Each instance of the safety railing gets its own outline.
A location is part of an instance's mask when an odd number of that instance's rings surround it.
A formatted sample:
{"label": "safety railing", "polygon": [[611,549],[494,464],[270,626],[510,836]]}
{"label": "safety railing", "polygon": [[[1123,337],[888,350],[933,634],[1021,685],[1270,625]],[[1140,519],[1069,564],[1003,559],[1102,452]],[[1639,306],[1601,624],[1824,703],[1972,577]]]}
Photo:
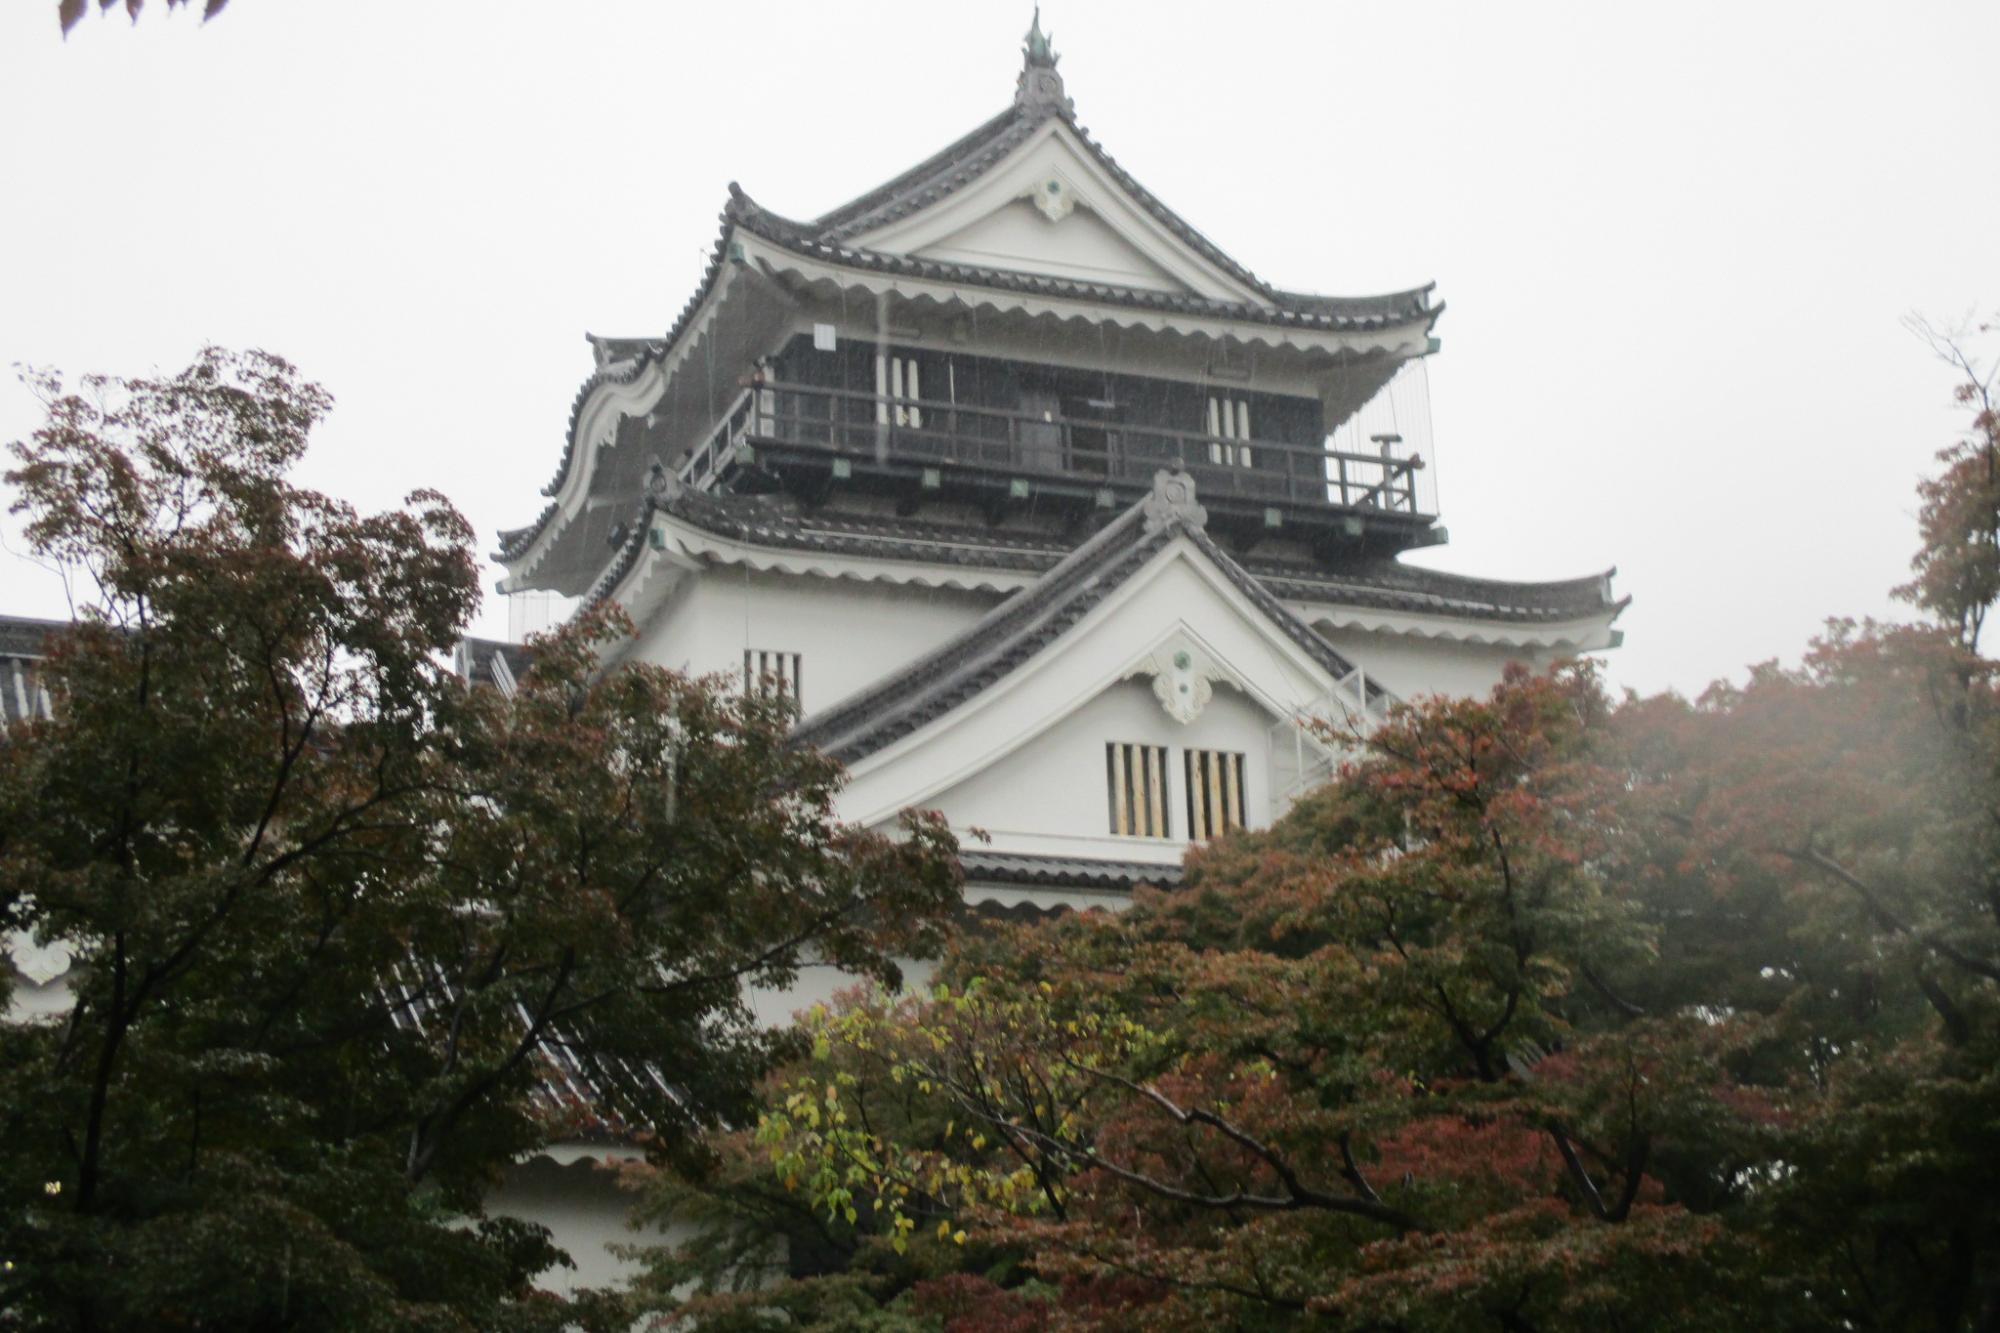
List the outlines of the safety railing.
{"label": "safety railing", "polygon": [[1423,516],[1435,514],[1422,458],[1391,436],[1380,440],[1376,452],[1354,452],[1254,438],[1226,439],[1202,432],[1114,421],[1092,420],[774,382],[747,388],[712,432],[683,459],[678,473],[690,486],[705,487],[735,456],[738,445],[747,441],[814,447],[857,460],[945,465],[1074,481],[1100,479],[1147,486],[1156,470],[1177,465],[1196,476],[1202,497],[1229,496],[1272,503],[1328,505]]}

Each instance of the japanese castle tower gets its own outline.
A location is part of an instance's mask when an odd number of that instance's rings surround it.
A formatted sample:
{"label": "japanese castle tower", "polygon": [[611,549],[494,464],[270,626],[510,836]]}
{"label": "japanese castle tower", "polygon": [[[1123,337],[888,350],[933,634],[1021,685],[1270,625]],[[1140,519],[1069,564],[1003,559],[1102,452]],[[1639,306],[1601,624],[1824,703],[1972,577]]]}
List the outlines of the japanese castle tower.
{"label": "japanese castle tower", "polygon": [[[503,590],[619,603],[638,628],[611,656],[730,676],[745,689],[785,690],[800,707],[799,736],[847,764],[844,817],[875,826],[916,805],[991,836],[965,848],[968,903],[986,912],[1120,904],[1135,883],[1173,884],[1189,844],[1273,819],[1333,761],[1301,720],[1367,721],[1400,697],[1486,690],[1511,660],[1537,665],[1618,642],[1609,574],[1522,585],[1403,566],[1401,552],[1444,542],[1432,485],[1423,369],[1441,309],[1427,289],[1353,299],[1274,289],[1216,247],[1127,175],[1082,129],[1037,22],[1011,106],[907,172],[809,223],[771,215],[733,185],[701,286],[662,338],[591,338],[597,365],[578,393],[546,509],[527,527],[502,534]],[[629,1197],[597,1164],[639,1156],[633,1145],[585,1136],[520,1162],[487,1205],[546,1224],[578,1265],[543,1278],[559,1289],[624,1281]],[[3,939],[9,1021],[46,1021],[69,1008],[73,958],[65,944]],[[0,728],[51,710],[37,671],[52,624],[0,616]],[[465,675],[508,691],[527,663],[517,646],[472,639],[459,652]],[[599,1097],[582,1066],[551,1050],[550,1083]],[[771,1021],[813,998],[804,989],[751,1001]]]}
{"label": "japanese castle tower", "polygon": [[[1331,760],[1298,720],[1378,715],[1396,697],[1485,690],[1512,659],[1535,664],[1617,643],[1609,574],[1522,585],[1404,566],[1399,553],[1444,542],[1429,464],[1423,369],[1441,310],[1429,288],[1349,299],[1273,288],[1190,226],[1124,171],[1082,128],[1037,20],[1010,106],[912,169],[809,222],[776,216],[732,184],[706,275],[664,337],[591,337],[597,365],[578,393],[545,510],[501,539],[502,590],[618,602],[638,628],[613,654],[791,693],[802,714],[798,734],[848,765],[843,815],[874,826],[915,805],[991,835],[965,852],[969,902],[999,907],[1116,902],[1135,882],[1172,883],[1189,842],[1272,820]],[[476,642],[463,653],[467,673],[507,685],[513,654]]]}

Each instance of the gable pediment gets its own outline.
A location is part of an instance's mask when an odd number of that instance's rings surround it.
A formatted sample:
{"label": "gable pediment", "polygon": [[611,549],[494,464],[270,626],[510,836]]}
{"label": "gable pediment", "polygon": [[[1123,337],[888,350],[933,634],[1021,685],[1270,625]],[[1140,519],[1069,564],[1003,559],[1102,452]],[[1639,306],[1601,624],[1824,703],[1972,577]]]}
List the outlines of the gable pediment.
{"label": "gable pediment", "polygon": [[1072,207],[1059,215],[1033,201],[1031,192],[989,212],[953,234],[914,252],[914,257],[991,268],[1038,273],[1096,283],[1188,294],[1188,285],[1127,240],[1088,207]]}
{"label": "gable pediment", "polygon": [[852,238],[856,246],[885,253],[1200,296],[1214,300],[1262,303],[1260,295],[1171,230],[1101,162],[1061,118],[1052,118],[966,188],[946,192],[926,206]]}
{"label": "gable pediment", "polygon": [[999,681],[888,746],[851,763],[852,782],[841,798],[843,814],[866,823],[886,819],[905,806],[924,804],[1055,728],[1110,689],[1145,697],[1154,726],[1168,736],[1202,723],[1211,696],[1226,696],[1264,716],[1267,725],[1326,709],[1343,684],[1240,593],[1188,537],[1170,542],[1106,601],[1037,651],[1033,658]]}

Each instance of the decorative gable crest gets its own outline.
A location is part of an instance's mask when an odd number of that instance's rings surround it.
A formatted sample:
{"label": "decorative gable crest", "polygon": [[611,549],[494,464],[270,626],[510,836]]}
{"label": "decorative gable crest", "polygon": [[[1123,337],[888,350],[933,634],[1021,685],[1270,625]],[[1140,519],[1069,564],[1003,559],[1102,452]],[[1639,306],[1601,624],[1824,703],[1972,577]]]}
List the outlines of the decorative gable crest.
{"label": "decorative gable crest", "polygon": [[1076,192],[1072,185],[1057,174],[1051,173],[1046,179],[1022,192],[1022,196],[1030,199],[1045,218],[1052,222],[1059,222],[1070,215],[1076,205]]}
{"label": "decorative gable crest", "polygon": [[1155,697],[1169,717],[1184,725],[1193,723],[1212,698],[1214,683],[1232,681],[1231,674],[1183,631],[1178,632],[1125,674],[1125,680],[1150,675]]}

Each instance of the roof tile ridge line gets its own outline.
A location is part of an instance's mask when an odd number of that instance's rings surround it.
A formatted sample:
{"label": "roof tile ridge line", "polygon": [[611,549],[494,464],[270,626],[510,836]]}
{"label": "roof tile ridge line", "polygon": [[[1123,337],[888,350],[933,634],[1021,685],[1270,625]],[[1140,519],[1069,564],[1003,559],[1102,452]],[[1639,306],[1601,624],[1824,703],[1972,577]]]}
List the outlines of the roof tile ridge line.
{"label": "roof tile ridge line", "polygon": [[1325,588],[1259,577],[1279,598],[1315,602],[1331,600],[1336,606],[1420,614],[1439,614],[1455,620],[1509,623],[1554,623],[1576,618],[1578,612],[1559,607],[1541,606],[1525,607],[1483,603],[1467,598],[1451,598],[1439,594],[1402,590],[1343,587],[1330,598]]}
{"label": "roof tile ridge line", "polygon": [[1053,561],[1044,562],[1045,552],[1009,552],[989,549],[982,560],[939,558],[935,547],[911,543],[908,549],[883,551],[880,547],[896,545],[895,539],[766,531],[737,533],[702,527],[699,519],[677,514],[710,536],[726,537],[748,549],[740,555],[714,551],[703,553],[704,558],[718,565],[745,565],[759,569],[754,553],[761,552],[778,559],[797,554],[833,554],[855,559],[903,563],[938,564],[982,574],[1033,574],[1038,577],[1053,567]]}
{"label": "roof tile ridge line", "polygon": [[833,539],[885,541],[910,545],[951,546],[957,549],[1043,554],[1060,548],[1048,543],[1034,544],[1027,540],[1010,542],[997,538],[982,538],[976,535],[960,535],[949,530],[912,532],[872,531],[830,526],[815,527],[802,518],[799,524],[800,535]]}
{"label": "roof tile ridge line", "polygon": [[723,213],[725,223],[741,223],[754,227],[760,222],[797,242],[816,243],[820,234],[815,224],[781,214],[760,203],[736,181],[731,180],[727,187],[728,194]]}
{"label": "roof tile ridge line", "polygon": [[[1242,592],[1302,647],[1325,664],[1329,662],[1338,665],[1337,677],[1344,677],[1355,672],[1355,665],[1273,595],[1260,581],[1210,537],[1204,529],[1183,524],[1184,531]],[[1371,679],[1363,678],[1370,698],[1388,697],[1389,692]]]}
{"label": "roof tile ridge line", "polygon": [[[1408,577],[1408,585],[1429,592],[1440,592],[1440,588],[1455,588],[1464,592],[1506,592],[1552,596],[1595,591],[1600,607],[1610,603],[1610,580],[1619,573],[1616,564],[1597,574],[1573,574],[1567,578],[1487,578],[1481,574],[1463,574],[1449,568],[1425,568],[1420,564],[1398,564],[1390,561],[1390,570]],[[1396,583],[1385,580],[1376,586],[1396,589]]]}
{"label": "roof tile ridge line", "polygon": [[1379,582],[1367,581],[1368,570],[1355,570],[1342,573],[1297,572],[1273,570],[1251,571],[1258,576],[1304,583],[1344,584],[1393,591],[1422,591],[1440,595],[1448,588],[1466,592],[1537,593],[1554,596],[1569,593],[1595,592],[1605,598],[1610,580],[1618,573],[1615,566],[1599,573],[1547,580],[1505,580],[1447,570],[1397,564],[1391,560],[1385,572],[1405,577],[1404,583],[1385,579]]}
{"label": "roof tile ridge line", "polygon": [[1013,851],[982,846],[961,848],[960,859],[991,860],[1011,860],[1034,863],[1090,864],[1112,866],[1140,866],[1155,868],[1162,863],[1145,862],[1126,857],[1107,857],[1041,852]]}
{"label": "roof tile ridge line", "polygon": [[[593,607],[612,595],[636,566],[642,547],[647,543],[653,515],[662,514],[684,521],[707,535],[734,541],[755,549],[782,551],[804,545],[802,541],[790,547],[781,539],[768,541],[741,515],[731,513],[712,496],[684,488],[666,498],[650,493],[640,498],[626,536],[586,595],[581,608]],[[1016,573],[1036,572],[1038,581],[1054,572],[1056,565],[1037,571],[991,563],[968,567]],[[857,545],[871,539],[853,537],[845,539]],[[1027,557],[1042,553],[1022,552]],[[1018,591],[1030,591],[1032,584]]]}
{"label": "roof tile ridge line", "polygon": [[1053,117],[1048,113],[1024,116],[959,161],[948,164],[899,194],[885,199],[873,208],[821,233],[823,239],[831,243],[845,243],[860,235],[898,221],[931,204],[941,202],[984,178],[998,164],[1033,135],[1040,125]]}
{"label": "roof tile ridge line", "polygon": [[553,515],[557,506],[555,500],[550,500],[534,520],[518,528],[500,529],[497,533],[498,548],[493,554],[492,559],[502,562],[513,558],[520,553]]}
{"label": "roof tile ridge line", "polygon": [[824,233],[848,227],[892,204],[937,176],[963,164],[964,158],[989,146],[990,142],[1024,122],[1038,123],[1047,115],[1023,115],[1024,108],[1017,100],[949,144],[898,174],[814,219],[813,225]]}
{"label": "roof tile ridge line", "polygon": [[[1205,256],[1277,306],[1326,311],[1345,305],[1377,308],[1385,315],[1405,320],[1428,314],[1433,326],[1444,307],[1427,308],[1420,299],[1436,288],[1435,280],[1414,288],[1363,296],[1329,296],[1289,291],[1266,282],[1143,186],[1091,137],[1070,108],[1050,106],[1031,108],[1018,104],[952,145],[969,144],[1004,120],[1013,118],[1008,130],[1032,132],[1051,119],[1065,124],[1107,172],[1138,199],[1142,207]],[[984,159],[950,160],[942,153],[874,191],[808,224],[772,216],[817,243],[844,246],[854,236],[895,219],[914,196],[928,188],[942,199],[983,177],[993,164],[992,151],[1003,144],[1011,150],[1006,132],[975,145]],[[850,216],[835,217],[877,194],[884,197]],[[962,179],[935,179],[954,169],[963,171],[976,166]],[[933,161],[939,163],[936,171],[924,174]]]}
{"label": "roof tile ridge line", "polygon": [[10,614],[0,614],[0,629],[11,628],[26,628],[50,631],[69,627],[81,623],[77,617],[61,618],[62,619]]}
{"label": "roof tile ridge line", "polygon": [[[1090,614],[1107,594],[1124,583],[1171,542],[1172,533],[1164,530],[1146,534],[1118,553],[1107,569],[1072,587],[1031,622],[1019,628],[996,650],[932,672],[911,691],[911,706],[885,717],[864,718],[826,752],[846,764],[881,750],[950,713],[1009,675]],[[1103,575],[1116,573],[1105,583]]]}
{"label": "roof tile ridge line", "polygon": [[925,679],[939,664],[955,658],[965,644],[990,635],[999,627],[1015,620],[1033,620],[1046,604],[1068,590],[1070,580],[1091,565],[1107,548],[1143,525],[1143,508],[1136,503],[1030,584],[998,604],[970,626],[927,653],[850,696],[801,721],[792,734],[794,742],[808,744],[843,727],[878,704],[882,698],[912,678]]}
{"label": "roof tile ridge line", "polygon": [[[966,548],[975,545],[982,553],[1043,559],[1059,549],[1064,559],[1077,548],[1022,542],[1011,545],[1003,541],[960,536],[948,528],[930,536],[867,530],[878,525],[859,520],[846,530],[837,525],[814,527],[814,515],[807,513],[759,513],[748,509],[759,501],[746,497],[711,493],[684,486],[673,491],[654,511],[669,514],[712,536],[724,536],[753,548],[767,550],[820,549],[832,544],[860,547],[883,545]],[[1052,569],[1059,559],[1044,569]]]}
{"label": "roof tile ridge line", "polygon": [[567,430],[563,462],[554,477],[542,488],[541,495],[552,498],[560,489],[567,472],[583,407],[596,389],[607,383],[624,384],[636,379],[653,356],[650,351],[637,357],[612,361],[595,366],[574,397]]}
{"label": "roof tile ridge line", "polygon": [[[964,631],[927,654],[811,719],[805,719],[793,736],[798,743],[817,744],[819,736],[843,737],[848,746],[868,732],[868,715],[899,694],[914,687],[920,693],[942,682],[958,671],[1004,658],[1020,635],[1058,615],[1078,589],[1078,575],[1090,573],[1108,550],[1095,550],[1089,560],[1072,565],[1067,560],[1041,575],[1036,581],[1013,594]],[[965,644],[994,639],[994,647],[967,655],[963,651]],[[1102,537],[1116,529],[1121,534],[1129,525],[1118,521],[1096,536]]]}
{"label": "roof tile ridge line", "polygon": [[738,222],[767,242],[803,257],[840,264],[850,268],[898,271],[941,281],[955,281],[1000,290],[1084,301],[1106,302],[1146,309],[1159,309],[1285,327],[1311,320],[1316,327],[1337,329],[1384,328],[1422,318],[1430,328],[1444,311],[1444,305],[1409,312],[1383,311],[1364,313],[1290,308],[1073,279],[1016,270],[975,266],[953,261],[915,258],[792,234],[776,223],[758,231],[759,222],[770,215],[739,215]]}
{"label": "roof tile ridge line", "polygon": [[[1434,279],[1413,287],[1363,296],[1344,296],[1307,292],[1283,288],[1272,288],[1273,295],[1289,303],[1304,307],[1372,302],[1387,304],[1414,302],[1437,289],[1438,282]],[[1414,313],[1429,313],[1432,308],[1424,305],[1418,305],[1414,307]],[[1440,313],[1445,307],[1441,304],[1434,308]]]}
{"label": "roof tile ridge line", "polygon": [[[1266,281],[1236,259],[1137,180],[1082,125],[1072,109],[1056,113],[1107,171],[1131,192],[1154,216],[1187,239],[1196,249],[1280,307],[1288,304],[1394,302],[1427,295],[1437,286],[1435,279],[1415,288],[1361,297],[1329,297],[1291,291]],[[1408,317],[1427,312],[1421,306]]]}
{"label": "roof tile ridge line", "polygon": [[[789,530],[775,524],[752,525],[733,521],[727,514],[718,516],[718,522],[734,526],[721,527],[692,512],[675,509],[666,511],[707,535],[729,539],[748,549],[739,555],[715,551],[703,553],[706,558],[720,564],[749,564],[756,568],[755,553],[763,552],[780,557],[795,552],[841,554],[853,558],[954,564],[970,569],[999,570],[1010,567],[991,562],[937,560],[930,552],[945,545],[940,542],[922,542],[865,534]],[[1033,559],[1037,552],[1009,552],[995,547],[986,553],[997,558]],[[884,546],[921,548],[889,553],[876,549]],[[1020,564],[1010,568],[1019,573]]]}
{"label": "roof tile ridge line", "polygon": [[1147,189],[1100,144],[1081,123],[1072,109],[1061,109],[1056,114],[1085,147],[1118,182],[1133,193],[1154,216],[1182,235],[1214,262],[1261,294],[1275,298],[1277,290],[1228,254],[1205,234]]}
{"label": "roof tile ridge line", "polygon": [[649,491],[639,499],[623,540],[602,573],[584,596],[578,607],[579,612],[592,609],[609,599],[637,565],[641,554],[648,541],[653,515],[657,512],[673,512],[669,502]]}
{"label": "roof tile ridge line", "polygon": [[996,543],[1034,544],[1043,549],[1060,548],[1065,556],[1075,547],[1056,533],[983,527],[963,521],[955,522],[896,517],[830,508],[815,510],[801,508],[797,516],[800,527],[818,531],[863,531],[875,533],[907,535],[916,533],[936,534],[944,539]]}

